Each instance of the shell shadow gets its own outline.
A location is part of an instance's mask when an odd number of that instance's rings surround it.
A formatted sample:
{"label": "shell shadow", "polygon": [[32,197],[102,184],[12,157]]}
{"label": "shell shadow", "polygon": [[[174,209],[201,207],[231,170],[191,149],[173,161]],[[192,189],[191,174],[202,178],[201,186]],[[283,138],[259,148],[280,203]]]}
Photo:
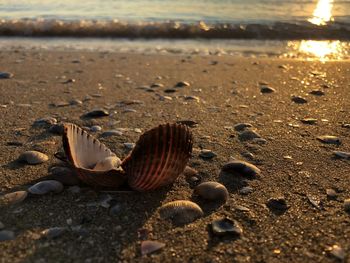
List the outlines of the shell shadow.
{"label": "shell shadow", "polygon": [[238,193],[240,189],[246,186],[248,186],[248,180],[250,180],[250,178],[248,177],[246,177],[236,173],[230,173],[222,171],[221,171],[219,175],[219,180],[217,181],[226,186],[226,187],[230,193]]}
{"label": "shell shadow", "polygon": [[[112,254],[117,258],[124,249],[128,249],[141,240],[140,236],[140,232],[145,229],[145,225],[149,218],[154,215],[163,202],[169,190],[169,187],[164,187],[156,191],[140,193],[141,192],[123,193],[104,193],[98,192],[94,189],[88,187],[86,188],[81,188],[81,193],[77,194],[73,194],[65,189],[62,193],[54,195],[52,194],[40,196],[29,196],[21,204],[15,205],[31,211],[35,214],[41,214],[40,221],[40,225],[36,225],[34,231],[57,227],[66,227],[68,231],[54,239],[43,237],[35,241],[36,247],[32,254],[25,259],[27,261],[36,261],[47,253],[47,248],[41,245],[49,241],[59,244],[60,248],[65,249],[76,246],[77,242],[81,242],[85,243],[89,240],[95,240],[94,246],[85,247],[83,252],[78,252],[82,256],[93,257],[92,253],[97,250],[101,253],[108,255]],[[0,207],[0,212],[6,215],[3,222],[16,222],[18,215],[8,212],[13,210],[14,206],[9,207]],[[17,229],[18,234],[25,231],[31,231],[30,227],[32,218],[25,217],[20,220],[25,227]],[[113,199],[109,202],[110,208],[107,208],[100,205],[95,205],[108,194]],[[102,244],[113,244],[118,240],[117,248],[111,251],[109,247]],[[111,207],[119,206],[114,215],[110,214]],[[73,224],[69,226],[66,222],[67,217],[73,219]],[[135,254],[138,258],[140,254],[136,246]],[[63,209],[61,207],[68,203],[70,204]],[[101,234],[102,225],[105,232]],[[50,219],[48,213],[52,215]],[[68,255],[61,255],[65,257]]]}
{"label": "shell shadow", "polygon": [[214,213],[221,207],[227,203],[223,200],[208,200],[204,199],[197,195],[193,193],[191,197],[190,198],[191,201],[199,205],[202,209],[204,214],[203,217],[206,217]]}
{"label": "shell shadow", "polygon": [[8,163],[2,166],[4,168],[11,170],[16,170],[21,169],[25,166],[27,165],[23,162],[21,162],[17,159],[12,161],[11,161]]}

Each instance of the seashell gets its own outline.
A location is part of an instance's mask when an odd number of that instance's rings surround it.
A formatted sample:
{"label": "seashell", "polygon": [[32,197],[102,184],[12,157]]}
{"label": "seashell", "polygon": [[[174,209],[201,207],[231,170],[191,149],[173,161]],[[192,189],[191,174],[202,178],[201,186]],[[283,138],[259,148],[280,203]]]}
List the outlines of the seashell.
{"label": "seashell", "polygon": [[227,218],[223,218],[223,219],[214,220],[211,224],[211,229],[214,235],[222,236],[225,235],[241,235],[243,232],[243,230],[241,226],[235,220],[231,220]]}
{"label": "seashell", "polygon": [[323,136],[318,136],[317,139],[323,143],[330,144],[334,144],[339,145],[341,144],[341,140],[338,137],[330,135],[321,135]]}
{"label": "seashell", "polygon": [[186,87],[190,86],[190,83],[186,81],[182,81],[178,82],[175,86],[175,87],[180,88]]}
{"label": "seashell", "polygon": [[222,171],[230,173],[236,173],[245,176],[251,177],[255,177],[259,176],[261,172],[259,168],[254,165],[244,161],[236,160],[234,160],[227,163],[222,167]]}
{"label": "seashell", "polygon": [[336,157],[346,159],[350,159],[350,152],[338,151],[333,151],[333,153]]}
{"label": "seashell", "polygon": [[124,172],[120,166],[115,167],[119,163],[120,159],[106,147],[106,146],[74,124],[64,124],[63,146],[68,159],[77,172],[80,179],[87,184],[95,186],[110,187],[119,187],[125,180]]}
{"label": "seashell", "polygon": [[193,168],[189,166],[186,166],[183,172],[184,176],[188,179],[190,178],[198,175],[198,171]]}
{"label": "seashell", "polygon": [[6,72],[0,72],[0,79],[9,79],[13,77],[14,75],[12,73]]}
{"label": "seashell", "polygon": [[54,180],[44,180],[46,181],[42,181],[28,188],[28,192],[32,194],[39,195],[41,195],[46,194],[51,192],[55,193],[59,193],[62,192],[64,187],[63,187],[62,183],[59,182]]}
{"label": "seashell", "polygon": [[289,209],[289,207],[284,197],[283,196],[279,196],[281,197],[271,198],[269,199],[266,204],[269,209],[274,210],[284,211],[288,209]]}
{"label": "seashell", "polygon": [[217,154],[212,151],[208,149],[202,149],[199,154],[200,157],[206,159],[211,159],[217,156]]}
{"label": "seashell", "polygon": [[48,160],[48,156],[47,155],[37,151],[27,151],[23,153],[22,153],[19,158],[18,160],[22,162],[25,162],[29,164],[40,164]]}
{"label": "seashell", "polygon": [[97,118],[102,117],[109,116],[109,112],[105,111],[107,110],[101,109],[95,109],[97,110],[93,110],[89,112],[84,115],[83,116],[83,117],[88,118]]}
{"label": "seashell", "polygon": [[146,240],[141,242],[141,255],[143,256],[152,253],[161,249],[166,246],[164,245],[166,244],[156,241]]}
{"label": "seashell", "polygon": [[350,213],[350,199],[345,199],[344,202],[344,210],[349,213]]}
{"label": "seashell", "polygon": [[209,200],[221,200],[225,201],[229,198],[229,194],[225,186],[217,182],[204,182],[195,187],[194,192],[203,198]]}
{"label": "seashell", "polygon": [[52,117],[43,117],[45,118],[41,118],[34,121],[33,126],[36,127],[49,127],[53,125],[57,124],[57,119]]}
{"label": "seashell", "polygon": [[164,205],[160,208],[160,214],[161,218],[166,219],[171,219],[174,223],[179,225],[186,224],[190,223],[203,216],[203,212],[201,208],[195,203],[190,201],[184,200],[180,200],[176,201],[170,202]]}
{"label": "seashell", "polygon": [[187,126],[179,124],[165,124],[152,129],[141,135],[130,155],[123,161],[122,166],[128,177],[128,183],[134,190],[141,191],[153,190],[166,185],[173,183],[179,175],[183,172],[190,157],[192,149],[192,134]]}
{"label": "seashell", "polygon": [[248,123],[239,123],[235,125],[234,128],[236,131],[242,131],[248,128],[252,128],[253,127],[252,124]]}
{"label": "seashell", "polygon": [[5,203],[3,204],[9,205],[16,204],[22,202],[26,198],[28,194],[27,191],[18,191],[10,193],[1,196],[0,201],[0,203]]}
{"label": "seashell", "polygon": [[53,239],[58,237],[62,235],[63,233],[67,232],[68,228],[66,227],[54,227],[46,229],[41,232],[42,237],[45,237],[49,239]]}
{"label": "seashell", "polygon": [[305,98],[298,96],[293,95],[291,98],[292,101],[298,104],[303,104],[307,103],[307,100]]}

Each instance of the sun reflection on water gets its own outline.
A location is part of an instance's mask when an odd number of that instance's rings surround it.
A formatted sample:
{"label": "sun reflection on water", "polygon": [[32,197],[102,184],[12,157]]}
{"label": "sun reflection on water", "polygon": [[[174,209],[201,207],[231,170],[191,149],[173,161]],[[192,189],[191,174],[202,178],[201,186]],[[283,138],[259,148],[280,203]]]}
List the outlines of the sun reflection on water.
{"label": "sun reflection on water", "polygon": [[319,0],[315,9],[313,13],[313,17],[307,20],[311,23],[320,26],[328,24],[326,23],[333,20],[332,17],[333,0]]}
{"label": "sun reflection on water", "polygon": [[325,41],[305,40],[300,41],[292,41],[287,44],[292,50],[297,51],[301,57],[305,57],[311,60],[327,61],[332,60],[340,60],[344,59],[348,57],[348,51],[349,47],[348,44],[340,41]]}
{"label": "sun reflection on water", "polygon": [[[348,57],[349,44],[336,40],[331,41],[327,40],[323,41],[309,40],[303,40],[301,41],[292,41],[288,42],[288,48],[292,50],[290,54],[292,57],[297,51],[297,56],[306,58],[310,60],[318,60],[322,62],[332,60],[339,60],[344,59]],[[311,23],[318,26],[326,26],[328,22],[333,21],[332,14],[333,0],[319,0],[315,9],[314,9],[312,17],[307,20]]]}

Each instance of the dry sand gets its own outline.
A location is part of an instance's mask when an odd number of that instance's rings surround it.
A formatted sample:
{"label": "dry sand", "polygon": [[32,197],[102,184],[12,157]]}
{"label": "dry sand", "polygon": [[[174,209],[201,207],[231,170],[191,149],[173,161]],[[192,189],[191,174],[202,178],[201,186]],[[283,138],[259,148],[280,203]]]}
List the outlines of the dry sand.
{"label": "dry sand", "polygon": [[[339,245],[346,254],[344,261],[350,261],[350,217],[343,207],[344,200],[350,197],[350,160],[333,159],[333,150],[350,151],[350,129],[341,125],[350,122],[350,62],[309,62],[293,60],[242,58],[223,56],[189,56],[153,55],[83,52],[27,51],[15,50],[0,52],[1,70],[14,73],[13,79],[0,79],[1,128],[0,159],[0,194],[27,188],[32,182],[48,174],[49,167],[60,162],[52,155],[61,148],[61,138],[48,133],[45,129],[31,127],[36,119],[49,116],[83,126],[100,125],[104,131],[114,128],[139,128],[144,131],[161,123],[183,120],[198,121],[198,126],[192,129],[195,139],[193,156],[188,164],[198,170],[200,181],[223,181],[231,194],[228,202],[221,206],[192,197],[194,184],[181,177],[169,188],[149,193],[122,193],[110,194],[122,208],[118,216],[108,216],[108,209],[94,205],[104,194],[89,187],[81,187],[80,193],[75,194],[66,189],[60,194],[28,198],[20,204],[0,207],[0,220],[7,230],[15,231],[15,240],[0,242],[0,262],[245,262],[333,262],[338,259],[326,251],[330,246]],[[160,219],[157,210],[161,205],[169,201],[192,198],[202,206],[205,216],[186,226],[173,226],[170,222]],[[262,169],[261,179],[239,182],[220,176],[220,168],[232,157],[249,161]],[[213,236],[208,230],[208,225],[215,219],[224,217],[235,219],[243,226],[244,234],[238,238]],[[100,139],[122,158],[127,154],[123,142],[136,142],[140,134],[131,130],[120,136],[107,137]],[[250,123],[265,140],[266,144],[240,141],[233,125],[244,122]],[[16,159],[24,151],[34,149],[46,153],[50,158],[48,162],[35,166],[19,164]],[[165,247],[158,252],[145,256],[140,253],[141,232],[149,232],[148,239],[165,243]],[[51,227],[68,226],[69,222],[72,228],[81,225],[84,232],[82,236],[71,230],[52,240],[41,237],[41,231]],[[283,195],[290,209],[278,215],[266,207],[268,199]],[[107,106],[111,116],[87,121],[79,117],[87,111]],[[325,145],[315,138],[321,135],[334,135],[341,138],[341,145]],[[83,100],[88,94],[93,98],[77,106],[56,107],[52,104],[78,99]],[[218,155],[211,160],[203,160],[197,155],[200,148],[210,149]],[[164,94],[165,88],[172,88],[179,81],[189,81],[191,86],[177,89],[175,93]],[[269,94],[262,94],[258,85],[263,80],[277,91]],[[161,82],[165,87],[155,88],[155,92],[148,92],[138,87]],[[303,96],[308,102],[302,105],[292,102],[291,95]],[[143,104],[120,106],[119,101],[140,100]],[[327,199],[326,189],[334,189],[337,193],[336,200]],[[321,210],[310,203],[308,196],[322,201]],[[318,119],[315,125],[304,124],[300,120],[307,117]],[[252,187],[253,191],[246,195],[239,193],[241,185]],[[324,96],[310,95],[310,91],[319,89],[325,92]],[[160,100],[160,95],[172,96],[172,100]],[[198,97],[200,101],[184,99],[189,95]],[[137,112],[124,112],[125,108],[132,108]],[[74,83],[63,83],[68,79],[75,79]],[[240,206],[248,207],[249,211],[241,211]],[[19,141],[22,145],[14,146],[10,143]]]}

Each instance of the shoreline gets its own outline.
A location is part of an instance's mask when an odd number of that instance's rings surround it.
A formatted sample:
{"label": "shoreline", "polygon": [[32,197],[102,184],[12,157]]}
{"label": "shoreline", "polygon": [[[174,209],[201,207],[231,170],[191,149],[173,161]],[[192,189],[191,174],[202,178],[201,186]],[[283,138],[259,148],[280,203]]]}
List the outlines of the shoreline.
{"label": "shoreline", "polygon": [[289,41],[275,40],[261,40],[257,39],[253,40],[235,39],[230,40],[210,39],[181,39],[176,40],[166,39],[142,39],[138,38],[134,39],[120,38],[76,38],[54,37],[0,37],[0,48],[4,51],[12,51],[18,49],[29,51],[38,50],[70,52],[74,51],[81,52],[103,52],[140,54],[177,55],[224,56],[259,58],[274,58],[304,60],[317,61],[350,61],[350,42],[337,40],[321,40],[317,41],[313,40]]}
{"label": "shoreline", "polygon": [[[47,116],[54,117],[60,122],[72,122],[80,126],[100,125],[103,130],[94,134],[119,156],[124,157],[127,153],[123,143],[135,143],[140,135],[135,129],[147,130],[162,123],[191,119],[199,124],[192,130],[194,137],[194,152],[189,164],[199,172],[199,182],[222,180],[220,172],[223,165],[233,157],[255,164],[262,171],[260,180],[243,180],[243,185],[252,189],[250,193],[242,194],[242,186],[235,179],[224,181],[230,196],[226,204],[221,206],[214,202],[204,202],[193,196],[193,184],[182,175],[171,187],[154,192],[129,194],[121,193],[110,194],[122,208],[117,216],[109,216],[107,208],[91,205],[102,199],[104,194],[90,187],[80,186],[80,193],[73,193],[66,187],[62,193],[30,198],[14,206],[0,206],[0,219],[5,229],[15,232],[15,240],[0,242],[0,262],[70,261],[81,262],[91,261],[154,262],[206,261],[215,262],[300,262],[311,261],[334,262],[336,257],[327,250],[334,245],[340,246],[346,254],[344,262],[349,259],[350,245],[349,214],[344,210],[343,202],[350,197],[349,160],[334,159],[333,150],[350,152],[350,130],[343,125],[349,124],[350,100],[349,93],[350,73],[350,61],[321,62],[266,58],[249,58],[232,56],[170,55],[103,52],[27,50],[16,49],[11,51],[1,51],[2,70],[14,74],[12,79],[0,79],[0,110],[3,116],[0,122],[2,138],[0,146],[0,194],[25,188],[33,182],[48,174],[49,167],[60,163],[52,156],[62,146],[61,137],[50,134],[46,129],[32,127],[33,121]],[[168,221],[160,219],[158,209],[162,204],[179,199],[198,201],[204,212],[204,216],[183,227],[174,226]],[[224,217],[236,220],[243,226],[243,235],[238,238],[212,236],[207,227],[212,221]],[[37,150],[49,155],[49,161],[35,166],[17,164],[16,160],[25,150]],[[140,234],[144,228],[148,234],[148,239],[166,243],[162,250],[146,256],[140,255]],[[70,231],[54,239],[41,238],[41,232],[49,227],[82,227],[84,233]],[[243,140],[233,126],[240,123],[250,123],[262,140]],[[270,198],[284,197],[289,209],[278,216],[265,206]],[[95,108],[103,108],[110,112],[110,116],[86,121],[80,117]],[[341,145],[325,144],[316,139],[322,135],[334,135],[341,139]],[[212,150],[217,156],[209,161],[198,156],[201,148]],[[100,137],[103,131],[125,128],[122,136]],[[326,189],[333,189],[336,193],[336,199],[327,198]],[[321,210],[311,203],[310,198],[323,201]],[[306,99],[307,103],[299,104],[292,100],[294,95]],[[180,88],[173,88],[180,81],[187,81],[191,86]],[[270,93],[261,93],[262,85],[275,89]],[[316,123],[310,124],[300,121],[307,118],[316,119]],[[68,104],[73,99],[83,102],[78,105]],[[310,93],[315,90],[321,91],[318,96]],[[125,101],[142,101],[127,105]],[[155,83],[163,84],[153,88],[149,87]],[[17,142],[17,147],[8,143]]]}

